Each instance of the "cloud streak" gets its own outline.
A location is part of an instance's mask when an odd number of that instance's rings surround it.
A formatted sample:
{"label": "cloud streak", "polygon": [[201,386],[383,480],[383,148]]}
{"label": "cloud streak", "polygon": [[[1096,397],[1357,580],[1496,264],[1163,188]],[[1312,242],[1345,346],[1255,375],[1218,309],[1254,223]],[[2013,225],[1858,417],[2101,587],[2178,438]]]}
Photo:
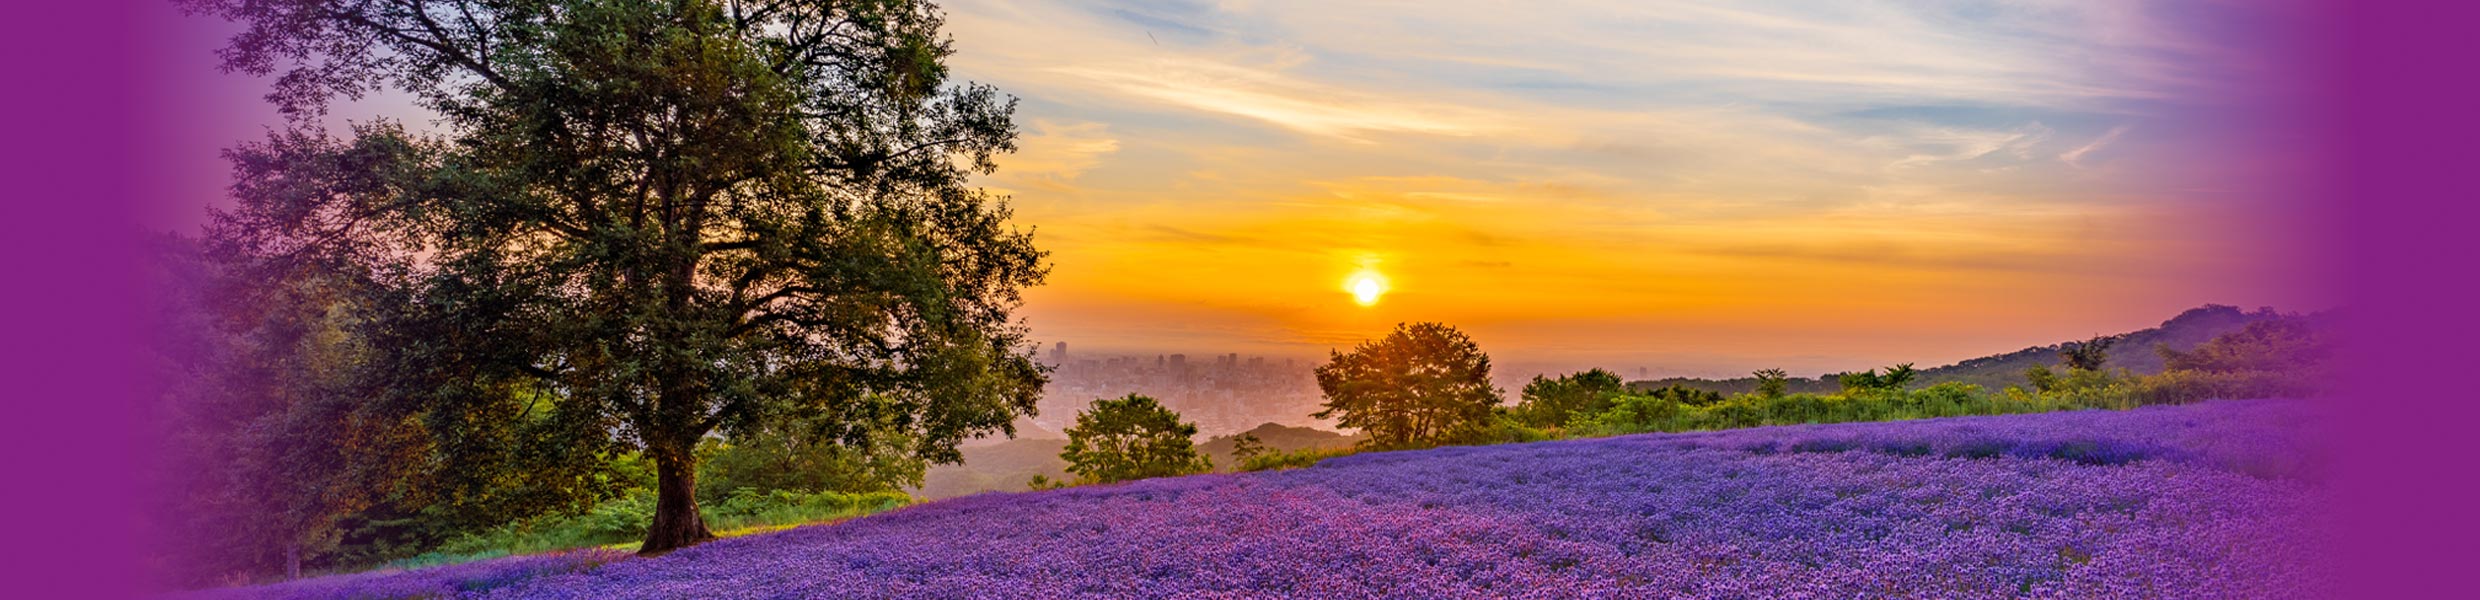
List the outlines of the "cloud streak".
{"label": "cloud streak", "polygon": [[[1975,340],[2023,321],[2085,319],[2092,330],[2134,324],[2256,284],[2213,269],[2250,254],[2237,234],[2205,240],[2176,235],[2247,212],[2239,190],[2248,171],[2202,141],[2204,116],[2227,113],[2231,83],[2253,76],[2253,51],[2218,34],[2225,13],[2253,6],[2148,0],[1777,0],[1760,2],[1600,0],[1519,5],[1481,0],[1398,2],[956,0],[947,4],[959,48],[955,72],[1025,97],[1026,149],[988,183],[1018,193],[1021,217],[1050,235],[1058,269],[1030,306],[1037,331],[1065,335],[1100,322],[1124,330],[1249,332],[1233,339],[1321,341],[1406,318],[1444,319],[1484,329],[1558,314],[1588,330],[1772,331],[1767,339],[1682,338],[1852,356],[1886,350],[1855,345],[1900,331],[1943,340]],[[1399,287],[1382,306],[1361,310],[1336,295],[1336,280],[1377,259]],[[1512,352],[1625,354],[1625,342],[1502,332],[1501,338],[1539,341]],[[1125,322],[1158,312],[1220,324]],[[1132,310],[1145,302],[1185,306],[1177,312]]]}

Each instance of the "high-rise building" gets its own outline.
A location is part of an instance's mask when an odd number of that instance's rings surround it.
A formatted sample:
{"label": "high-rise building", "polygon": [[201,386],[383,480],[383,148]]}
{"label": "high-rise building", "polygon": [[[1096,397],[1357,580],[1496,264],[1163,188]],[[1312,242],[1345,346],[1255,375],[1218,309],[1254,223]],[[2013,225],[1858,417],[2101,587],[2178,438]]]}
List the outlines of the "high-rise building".
{"label": "high-rise building", "polygon": [[1065,365],[1067,362],[1067,343],[1063,341],[1056,342],[1051,352],[1051,361],[1053,365]]}

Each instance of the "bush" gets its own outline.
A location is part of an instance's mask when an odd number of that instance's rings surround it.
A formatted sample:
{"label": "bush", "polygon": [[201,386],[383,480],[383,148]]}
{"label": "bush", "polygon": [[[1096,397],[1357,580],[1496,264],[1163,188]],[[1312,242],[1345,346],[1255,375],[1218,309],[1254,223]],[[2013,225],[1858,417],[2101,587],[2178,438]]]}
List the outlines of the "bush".
{"label": "bush", "polygon": [[785,490],[761,491],[743,488],[703,512],[707,523],[719,530],[795,525],[855,517],[898,508],[911,503],[912,497],[900,492],[841,493],[837,492],[801,492]]}
{"label": "bush", "polygon": [[1246,472],[1301,468],[1313,466],[1324,459],[1355,454],[1357,450],[1346,447],[1341,448],[1313,448],[1287,452],[1269,452],[1251,457],[1240,466],[1239,471]]}
{"label": "bush", "polygon": [[1532,426],[1512,414],[1502,412],[1485,424],[1471,427],[1448,439],[1449,443],[1460,445],[1485,445],[1505,443],[1520,443],[1558,439],[1559,435],[1550,431]]}

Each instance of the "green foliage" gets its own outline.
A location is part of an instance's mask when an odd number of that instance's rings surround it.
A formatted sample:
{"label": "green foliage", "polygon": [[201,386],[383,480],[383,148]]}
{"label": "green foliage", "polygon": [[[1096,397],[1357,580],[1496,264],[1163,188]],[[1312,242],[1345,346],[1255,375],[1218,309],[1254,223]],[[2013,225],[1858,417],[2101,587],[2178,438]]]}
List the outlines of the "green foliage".
{"label": "green foliage", "polygon": [[1486,426],[1502,396],[1489,380],[1490,360],[1472,340],[1456,329],[1439,323],[1400,324],[1385,338],[1362,343],[1349,353],[1334,352],[1330,361],[1316,369],[1316,377],[1327,400],[1317,418],[1336,418],[1343,427],[1363,430],[1370,436],[1361,443],[1370,448],[1390,449],[1428,446],[1451,442],[1453,437],[1477,426]]}
{"label": "green foliage", "polygon": [[1787,394],[1789,377],[1787,372],[1781,369],[1765,369],[1756,371],[1752,375],[1758,382],[1757,395],[1769,398],[1780,398]]}
{"label": "green foliage", "polygon": [[1192,438],[1197,432],[1196,425],[1181,421],[1178,414],[1162,406],[1153,398],[1132,394],[1118,399],[1098,399],[1077,416],[1077,424],[1066,431],[1070,443],[1059,456],[1070,463],[1068,470],[1084,482],[1105,483],[1145,478],[1182,475],[1212,470],[1211,462],[1194,448]]}
{"label": "green foliage", "polygon": [[1690,408],[1670,396],[1629,394],[1618,397],[1610,409],[1599,413],[1573,415],[1566,428],[1571,434],[1583,436],[1616,435],[1657,431],[1681,431],[1687,429],[1683,417]]}
{"label": "green foliage", "polygon": [[[182,0],[187,8],[240,26],[220,55],[227,67],[274,81],[271,97],[297,125],[234,151],[236,207],[217,221],[217,239],[256,257],[335,257],[379,274],[383,331],[363,346],[390,354],[373,395],[414,408],[436,441],[431,459],[404,464],[442,465],[437,500],[481,521],[558,509],[604,495],[592,459],[636,449],[655,463],[660,492],[646,551],[660,552],[708,538],[695,501],[696,446],[711,433],[739,434],[784,425],[873,455],[891,423],[923,461],[954,462],[962,439],[999,431],[1035,409],[1044,380],[1014,309],[1048,271],[1029,233],[1010,224],[1010,208],[969,181],[996,169],[995,155],[1014,150],[1013,102],[987,86],[949,81],[942,13],[928,2],[423,2]],[[357,125],[348,143],[330,141],[316,119],[330,99],[392,87],[437,114],[434,138],[389,125]],[[329,528],[308,518],[284,535]]]}
{"label": "green foliage", "polygon": [[1885,373],[1881,375],[1876,368],[1861,372],[1844,373],[1838,377],[1845,395],[1854,395],[1876,392],[1902,392],[1917,377],[1918,373],[1911,363],[1902,363],[1885,369]]}
{"label": "green foliage", "polygon": [[1231,455],[1236,463],[1245,463],[1255,457],[1271,451],[1257,436],[1251,433],[1243,433],[1233,439],[1233,445]]}
{"label": "green foliage", "polygon": [[829,521],[882,512],[910,504],[913,498],[899,491],[880,491],[863,493],[809,492],[782,490],[761,491],[749,488],[742,488],[726,496],[720,502],[706,508],[705,519],[719,529],[725,530],[784,526]]}
{"label": "green foliage", "polygon": [[[535,553],[627,543],[642,539],[657,505],[653,491],[641,490],[602,502],[581,513],[547,515],[463,534],[431,552],[399,562],[409,564],[444,564],[502,555]],[[912,498],[899,492],[847,493],[828,492],[810,493],[785,490],[763,491],[744,488],[704,507],[703,520],[722,530],[788,526],[836,520],[886,511],[909,504]]]}
{"label": "green foliage", "polygon": [[1359,449],[1347,447],[1343,448],[1310,448],[1286,452],[1282,451],[1270,452],[1252,457],[1240,465],[1239,471],[1246,472],[1289,469],[1310,467],[1324,459],[1355,454]]}
{"label": "green foliage", "polygon": [[1555,439],[1559,436],[1545,427],[1536,427],[1517,417],[1514,412],[1502,408],[1494,411],[1490,418],[1474,424],[1447,437],[1445,443],[1461,445],[1482,445],[1506,443],[1519,443]]}
{"label": "green foliage", "polygon": [[1665,398],[1685,406],[1703,407],[1717,405],[1726,401],[1727,397],[1723,394],[1681,385],[1673,385],[1641,392],[1642,395]]}
{"label": "green foliage", "polygon": [[1533,427],[1554,427],[1565,423],[1576,413],[1597,413],[1608,409],[1613,398],[1626,391],[1625,383],[1616,375],[1600,368],[1589,371],[1564,375],[1554,379],[1538,375],[1523,389],[1520,403],[1512,413],[1521,424]]}
{"label": "green foliage", "polygon": [[[743,492],[768,493],[777,491],[866,493],[895,491],[922,485],[928,462],[911,454],[912,439],[897,428],[864,437],[859,443],[847,445],[816,435],[803,434],[780,426],[745,431],[728,443],[710,438],[702,444],[698,481],[700,498],[721,498]],[[648,478],[645,487],[651,489],[654,481]]]}
{"label": "green foliage", "polygon": [[2025,370],[2025,378],[2035,390],[2042,392],[2049,392],[2057,390],[2060,386],[2060,382],[2055,372],[2046,365],[2033,365]]}

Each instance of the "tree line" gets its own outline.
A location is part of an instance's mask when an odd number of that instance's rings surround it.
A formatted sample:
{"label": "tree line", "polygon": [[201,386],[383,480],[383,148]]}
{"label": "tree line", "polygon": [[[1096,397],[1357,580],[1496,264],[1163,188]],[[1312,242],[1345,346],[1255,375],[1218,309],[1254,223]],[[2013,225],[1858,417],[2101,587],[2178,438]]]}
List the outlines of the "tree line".
{"label": "tree line", "polygon": [[[1356,450],[1393,450],[1655,432],[1675,432],[1765,426],[2138,407],[2219,399],[2313,396],[2325,391],[2333,342],[2303,317],[2263,319],[2182,352],[2163,344],[2153,347],[2169,368],[2151,376],[2107,368],[2117,338],[2105,336],[2058,346],[2058,366],[2036,365],[2025,370],[2030,389],[2011,386],[1998,392],[1955,381],[1914,388],[1919,371],[1909,364],[1838,374],[1839,391],[1829,394],[1791,391],[1788,374],[1778,369],[1755,370],[1753,391],[1733,395],[1676,384],[1647,389],[1630,388],[1618,375],[1601,369],[1531,379],[1511,406],[1489,382],[1489,358],[1466,334],[1440,323],[1407,323],[1348,352],[1337,351],[1315,371],[1326,402],[1315,415],[1367,434]],[[1073,482],[1036,481],[1036,489],[1079,483],[1101,483],[1202,472],[1211,468],[1187,443],[1196,428],[1146,397],[1096,401],[1069,431],[1072,449],[1062,454],[1079,478]],[[1242,438],[1240,471],[1299,467],[1351,451],[1325,448],[1275,453]]]}

